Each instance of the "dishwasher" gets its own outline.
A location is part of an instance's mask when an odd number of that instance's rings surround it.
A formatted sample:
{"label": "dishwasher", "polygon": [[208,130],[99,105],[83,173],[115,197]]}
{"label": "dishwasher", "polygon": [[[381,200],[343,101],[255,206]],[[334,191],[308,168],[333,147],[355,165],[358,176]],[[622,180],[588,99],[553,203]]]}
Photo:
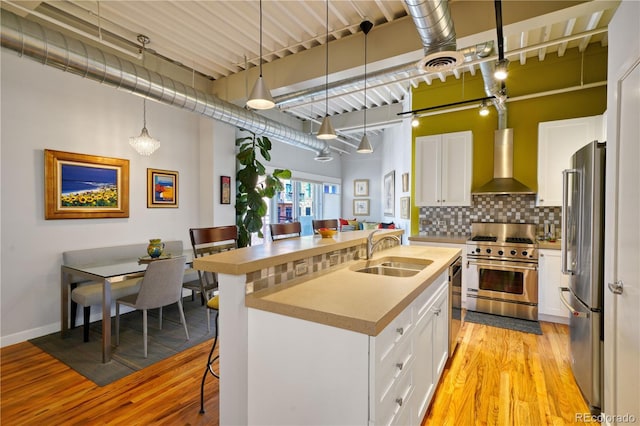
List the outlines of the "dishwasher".
{"label": "dishwasher", "polygon": [[462,258],[458,257],[449,267],[449,310],[449,358],[451,358],[457,345],[458,336],[462,323]]}

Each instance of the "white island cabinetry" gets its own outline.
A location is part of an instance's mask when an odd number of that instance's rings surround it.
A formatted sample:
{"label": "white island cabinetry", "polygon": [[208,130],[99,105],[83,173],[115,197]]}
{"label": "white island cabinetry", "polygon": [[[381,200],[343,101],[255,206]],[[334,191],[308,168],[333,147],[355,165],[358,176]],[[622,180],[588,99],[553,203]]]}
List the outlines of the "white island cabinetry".
{"label": "white island cabinetry", "polygon": [[251,308],[249,309],[248,400],[248,424],[271,424],[398,425],[419,425],[431,400],[448,355],[448,277],[445,271],[403,310],[376,337],[357,332]]}

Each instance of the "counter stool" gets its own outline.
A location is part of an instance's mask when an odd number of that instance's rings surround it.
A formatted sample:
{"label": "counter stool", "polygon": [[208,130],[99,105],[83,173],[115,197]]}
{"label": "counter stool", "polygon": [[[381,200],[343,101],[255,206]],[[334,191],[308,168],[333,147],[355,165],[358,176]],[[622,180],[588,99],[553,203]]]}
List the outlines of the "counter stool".
{"label": "counter stool", "polygon": [[207,375],[210,374],[219,379],[219,375],[213,369],[213,364],[219,357],[217,354],[214,358],[213,355],[218,339],[218,325],[219,303],[219,296],[217,295],[208,300],[207,305],[207,312],[211,310],[215,311],[215,331],[214,340],[207,360],[207,364],[201,382],[200,401],[201,403],[200,414],[205,414],[204,405],[204,386]]}

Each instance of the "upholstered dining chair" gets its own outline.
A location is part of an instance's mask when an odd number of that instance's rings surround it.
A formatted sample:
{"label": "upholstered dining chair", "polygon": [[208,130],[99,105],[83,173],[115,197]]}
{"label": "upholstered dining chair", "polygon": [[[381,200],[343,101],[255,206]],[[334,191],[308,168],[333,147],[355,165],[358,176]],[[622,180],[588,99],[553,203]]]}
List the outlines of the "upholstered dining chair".
{"label": "upholstered dining chair", "polygon": [[138,293],[123,297],[116,300],[116,345],[119,345],[120,305],[128,306],[143,311],[143,323],[144,357],[147,358],[147,310],[159,308],[159,328],[162,329],[162,307],[172,304],[177,302],[181,320],[188,341],[189,336],[182,304],[182,287],[186,258],[183,256],[173,258],[153,261],[148,266],[142,279]]}
{"label": "upholstered dining chair", "polygon": [[272,241],[273,241],[295,237],[299,237],[301,234],[301,222],[292,222],[290,223],[282,223],[270,224],[270,229],[271,237]]}
{"label": "upholstered dining chair", "polygon": [[339,225],[338,224],[338,220],[336,219],[318,219],[312,221],[312,226],[314,231],[317,235],[317,230],[321,228],[325,228],[334,230],[338,230]]}

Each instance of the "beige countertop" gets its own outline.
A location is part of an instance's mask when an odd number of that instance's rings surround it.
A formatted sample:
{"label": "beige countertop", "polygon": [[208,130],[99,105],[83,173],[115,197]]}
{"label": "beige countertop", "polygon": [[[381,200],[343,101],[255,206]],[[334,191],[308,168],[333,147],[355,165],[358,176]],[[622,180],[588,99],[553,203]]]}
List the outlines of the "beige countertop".
{"label": "beige countertop", "polygon": [[418,234],[414,234],[408,237],[408,241],[425,242],[446,243],[461,244],[465,244],[469,237],[468,235],[446,236],[440,235]]}
{"label": "beige countertop", "polygon": [[[308,236],[281,240],[219,253],[195,259],[193,265],[195,269],[236,275],[240,275],[266,268],[279,264],[290,262],[366,243],[368,236],[373,230],[339,232],[331,238],[322,238],[318,236]],[[385,229],[375,234],[374,241],[385,235],[402,235],[404,231],[400,229]]]}
{"label": "beige countertop", "polygon": [[[461,254],[460,250],[452,248],[404,245],[391,248],[376,253],[371,261],[360,260],[351,262],[337,270],[314,274],[309,277],[294,280],[285,285],[247,295],[245,299],[246,306],[375,336],[435,280]],[[434,261],[413,277],[394,277],[356,272],[355,270],[370,264],[375,264],[388,257],[427,259]]]}
{"label": "beige countertop", "polygon": [[561,248],[561,240],[559,239],[552,242],[543,240],[539,240],[537,241],[539,250],[540,249],[551,249],[560,250]]}

